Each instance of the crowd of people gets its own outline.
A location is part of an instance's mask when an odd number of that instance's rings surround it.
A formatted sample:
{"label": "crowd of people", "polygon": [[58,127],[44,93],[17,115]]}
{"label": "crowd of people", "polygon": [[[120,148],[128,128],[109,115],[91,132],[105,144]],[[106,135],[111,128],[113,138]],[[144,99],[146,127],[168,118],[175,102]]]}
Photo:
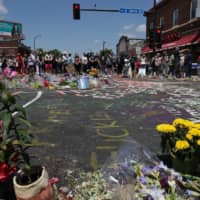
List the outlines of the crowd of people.
{"label": "crowd of people", "polygon": [[190,77],[192,73],[192,66],[193,58],[190,50],[182,52],[177,48],[169,55],[165,50],[161,53],[156,53],[156,55],[152,57],[148,57],[145,55],[141,55],[137,57],[124,56],[116,57],[109,55],[103,55],[101,56],[90,53],[81,55],[75,54],[74,56],[69,53],[65,52],[61,55],[56,57],[48,53],[47,52],[44,56],[35,54],[37,53],[32,52],[29,56],[24,56],[19,53],[14,57],[8,57],[0,58],[0,74],[7,68],[9,68],[16,71],[20,74],[27,74],[34,73],[40,75],[43,73],[49,73],[58,74],[69,73],[77,75],[81,75],[83,73],[87,73],[93,68],[97,69],[101,73],[108,75],[118,74],[119,76],[132,78],[145,77],[172,77],[179,78]]}

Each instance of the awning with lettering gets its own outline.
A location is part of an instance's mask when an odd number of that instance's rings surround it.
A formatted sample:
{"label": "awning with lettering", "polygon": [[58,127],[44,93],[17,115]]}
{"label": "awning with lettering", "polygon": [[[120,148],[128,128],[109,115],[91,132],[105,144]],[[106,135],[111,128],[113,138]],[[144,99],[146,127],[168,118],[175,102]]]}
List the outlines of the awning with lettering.
{"label": "awning with lettering", "polygon": [[168,43],[164,43],[162,46],[162,49],[168,49],[178,47],[186,46],[190,45],[194,42],[196,41],[199,36],[200,33],[198,32],[193,32],[195,33],[191,33],[183,36],[178,40]]}
{"label": "awning with lettering", "polygon": [[154,51],[150,48],[149,47],[148,45],[147,45],[143,47],[142,52],[143,54],[148,53],[150,53]]}

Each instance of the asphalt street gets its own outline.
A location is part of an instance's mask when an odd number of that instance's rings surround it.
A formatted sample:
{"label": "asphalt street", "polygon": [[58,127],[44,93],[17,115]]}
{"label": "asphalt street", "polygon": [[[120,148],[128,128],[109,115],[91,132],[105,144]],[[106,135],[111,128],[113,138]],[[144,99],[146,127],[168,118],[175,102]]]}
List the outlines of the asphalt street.
{"label": "asphalt street", "polygon": [[[41,146],[33,149],[31,153],[37,157],[32,162],[45,164],[51,176],[58,176],[63,183],[65,174],[69,170],[81,169],[82,170],[90,170],[100,168],[110,161],[115,162],[119,153],[128,147],[128,151],[122,157],[131,157],[137,161],[145,161],[141,153],[143,150],[155,156],[160,150],[160,139],[159,135],[155,130],[155,126],[159,123],[171,123],[175,118],[180,117],[190,119],[194,121],[200,120],[200,89],[199,82],[147,82],[122,80],[117,82],[114,86],[101,89],[83,90],[64,90],[65,94],[61,94],[54,90],[43,90],[43,94],[41,98],[27,109],[28,118],[32,124],[31,131],[42,144]],[[21,93],[18,102],[22,105],[34,97],[37,91],[20,89]]]}

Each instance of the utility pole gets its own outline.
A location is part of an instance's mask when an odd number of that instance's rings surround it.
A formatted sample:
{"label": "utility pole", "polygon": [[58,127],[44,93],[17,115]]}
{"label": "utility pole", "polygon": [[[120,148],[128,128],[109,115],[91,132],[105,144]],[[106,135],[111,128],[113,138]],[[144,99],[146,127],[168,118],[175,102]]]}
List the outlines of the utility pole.
{"label": "utility pole", "polygon": [[155,36],[156,26],[156,18],[157,20],[156,11],[156,0],[154,0],[153,11],[153,52],[155,56],[155,45],[156,47],[155,42],[155,38],[156,34]]}
{"label": "utility pole", "polygon": [[103,55],[104,56],[105,47],[106,41],[103,41],[103,48],[102,50],[103,52],[102,51]]}
{"label": "utility pole", "polygon": [[39,35],[34,36],[33,41],[33,46],[34,52],[36,49],[36,38],[37,40],[40,36],[41,38],[41,34],[37,34]]}

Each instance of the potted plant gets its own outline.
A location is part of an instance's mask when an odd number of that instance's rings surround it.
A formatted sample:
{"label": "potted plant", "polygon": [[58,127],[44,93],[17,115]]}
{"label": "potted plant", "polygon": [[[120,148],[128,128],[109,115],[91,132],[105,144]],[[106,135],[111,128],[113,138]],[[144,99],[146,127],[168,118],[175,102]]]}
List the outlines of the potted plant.
{"label": "potted plant", "polygon": [[183,173],[196,174],[198,169],[199,160],[200,146],[200,124],[196,124],[188,120],[179,118],[174,120],[172,124],[161,124],[157,125],[156,129],[161,135],[161,142],[162,152],[167,154],[170,155],[172,162],[172,167],[178,171]]}
{"label": "potted plant", "polygon": [[[43,198],[46,199],[51,199],[50,196],[52,190],[48,182],[48,176],[46,171],[44,167],[32,167],[30,161],[30,156],[27,150],[31,147],[38,145],[32,134],[27,129],[31,126],[28,120],[27,120],[25,111],[22,106],[17,105],[15,97],[7,90],[4,84],[0,82],[0,187],[0,199],[13,200],[15,199],[14,192],[12,191],[8,191],[8,188],[12,189],[12,180],[14,175],[15,175],[13,183],[14,183],[14,187],[17,199],[23,198],[24,199],[29,199],[30,195],[26,198],[20,193],[20,189],[25,186],[24,194],[29,193],[27,185],[34,185],[35,181],[40,187],[37,186],[37,193],[41,193],[45,188],[49,188],[48,193],[50,198]],[[14,113],[18,112],[14,117]],[[24,179],[27,177],[28,181]],[[33,187],[30,189],[35,190]],[[31,194],[36,194],[35,192]],[[38,200],[41,198],[37,198]]]}

